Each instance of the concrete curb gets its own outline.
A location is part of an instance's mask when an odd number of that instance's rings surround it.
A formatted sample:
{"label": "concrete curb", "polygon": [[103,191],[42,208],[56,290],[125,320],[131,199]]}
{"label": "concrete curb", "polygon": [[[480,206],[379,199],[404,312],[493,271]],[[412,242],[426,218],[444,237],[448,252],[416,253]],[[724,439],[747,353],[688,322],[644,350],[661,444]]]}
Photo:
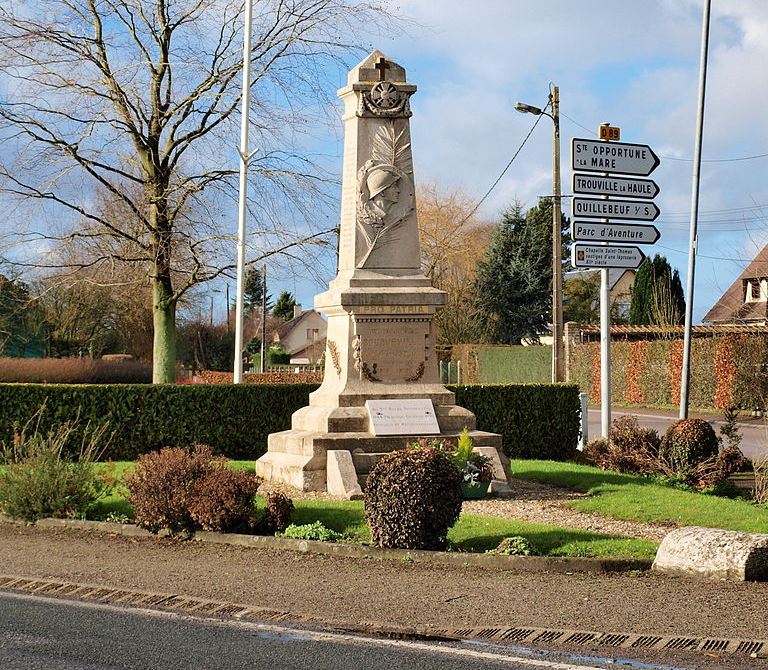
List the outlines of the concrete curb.
{"label": "concrete curb", "polygon": [[[449,565],[457,567],[476,567],[494,570],[504,570],[517,572],[586,573],[605,574],[609,573],[651,570],[652,559],[626,558],[585,558],[493,555],[472,553],[393,549],[266,536],[198,531],[192,538],[196,541],[262,549],[282,550],[327,555],[348,558],[391,560],[406,562]],[[135,525],[98,521],[45,518],[36,522],[36,526],[42,528],[62,528],[93,531],[137,537],[153,537],[152,533]],[[22,523],[4,516],[0,516],[0,522]]]}

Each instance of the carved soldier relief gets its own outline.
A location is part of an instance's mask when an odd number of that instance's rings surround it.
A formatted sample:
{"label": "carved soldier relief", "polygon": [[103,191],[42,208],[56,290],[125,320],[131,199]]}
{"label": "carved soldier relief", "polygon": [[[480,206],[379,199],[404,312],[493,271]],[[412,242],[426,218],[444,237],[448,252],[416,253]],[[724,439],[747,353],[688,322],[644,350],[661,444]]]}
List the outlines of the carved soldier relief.
{"label": "carved soldier relief", "polygon": [[365,268],[368,261],[377,250],[398,241],[398,229],[415,208],[415,201],[410,140],[407,123],[397,130],[396,121],[392,120],[380,126],[377,130],[372,143],[371,159],[365,162],[358,172],[357,228],[365,241],[364,251],[355,265],[359,268]]}

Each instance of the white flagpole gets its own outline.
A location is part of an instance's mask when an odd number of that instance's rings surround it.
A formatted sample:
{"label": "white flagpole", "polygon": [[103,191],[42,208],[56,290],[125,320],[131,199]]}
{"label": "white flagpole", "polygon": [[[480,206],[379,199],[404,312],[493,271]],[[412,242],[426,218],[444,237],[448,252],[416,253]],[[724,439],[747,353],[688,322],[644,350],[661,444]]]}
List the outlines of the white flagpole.
{"label": "white flagpole", "polygon": [[239,151],[240,161],[240,173],[238,219],[237,264],[236,295],[236,314],[233,370],[234,374],[233,379],[235,384],[242,383],[243,363],[242,357],[243,345],[244,273],[247,202],[248,165],[256,150],[249,152],[249,118],[252,12],[252,0],[245,0],[244,40],[243,55],[243,80],[241,102],[241,139]]}

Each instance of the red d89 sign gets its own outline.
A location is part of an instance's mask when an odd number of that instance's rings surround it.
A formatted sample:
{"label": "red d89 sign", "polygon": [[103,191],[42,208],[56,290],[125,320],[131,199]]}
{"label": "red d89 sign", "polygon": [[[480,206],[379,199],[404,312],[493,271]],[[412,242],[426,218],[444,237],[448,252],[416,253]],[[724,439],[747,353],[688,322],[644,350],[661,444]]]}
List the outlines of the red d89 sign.
{"label": "red d89 sign", "polygon": [[620,139],[620,128],[616,127],[612,127],[607,125],[600,125],[598,133],[600,140],[619,141]]}

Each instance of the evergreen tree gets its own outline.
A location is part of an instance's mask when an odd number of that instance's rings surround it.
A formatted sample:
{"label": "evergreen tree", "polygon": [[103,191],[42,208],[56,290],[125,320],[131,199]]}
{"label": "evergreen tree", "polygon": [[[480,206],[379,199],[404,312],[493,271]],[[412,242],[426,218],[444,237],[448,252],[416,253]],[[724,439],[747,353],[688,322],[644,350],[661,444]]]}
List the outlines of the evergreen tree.
{"label": "evergreen tree", "polygon": [[685,299],[678,271],[672,269],[665,257],[657,254],[652,258],[646,258],[638,269],[632,291],[630,310],[630,325],[646,325],[669,326],[683,323],[685,315]]}
{"label": "evergreen tree", "polygon": [[272,315],[287,321],[293,318],[294,306],[297,304],[293,295],[287,291],[282,291],[279,296],[272,310]]}
{"label": "evergreen tree", "polygon": [[[256,309],[260,309],[262,302],[263,284],[261,271],[255,267],[251,267],[246,270],[244,281],[244,304],[246,309],[251,313]],[[272,306],[272,298],[270,294],[266,295],[266,306],[268,313]]]}
{"label": "evergreen tree", "polygon": [[[475,288],[479,310],[485,315],[487,324],[486,338],[494,343],[519,344],[523,338],[538,341],[539,335],[547,331],[551,319],[552,283],[552,212],[550,200],[542,200],[540,204],[530,209],[524,215],[520,203],[513,204],[503,215],[493,234],[488,260],[479,264]],[[567,220],[563,216],[563,231],[567,231]],[[567,252],[564,244],[564,259]]]}

